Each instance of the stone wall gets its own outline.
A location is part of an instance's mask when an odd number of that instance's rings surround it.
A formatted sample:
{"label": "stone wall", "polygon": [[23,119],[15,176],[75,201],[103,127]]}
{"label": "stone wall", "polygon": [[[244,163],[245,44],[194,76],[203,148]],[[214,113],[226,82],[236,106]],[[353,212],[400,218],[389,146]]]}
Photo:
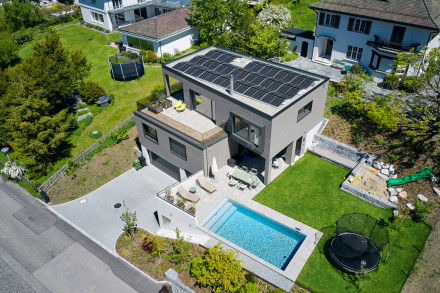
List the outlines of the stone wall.
{"label": "stone wall", "polygon": [[374,194],[371,194],[351,185],[349,181],[350,178],[357,177],[357,175],[363,168],[367,166],[366,160],[362,159],[358,165],[353,169],[350,175],[342,184],[340,189],[353,195],[365,201],[377,206],[384,208],[397,209],[397,206],[389,201],[378,196]]}
{"label": "stone wall", "polygon": [[320,147],[338,155],[346,158],[354,162],[359,162],[363,159],[367,159],[367,163],[371,164],[374,159],[374,156],[367,153],[354,148],[327,137],[320,134],[316,134],[313,140],[313,144],[317,145]]}
{"label": "stone wall", "polygon": [[172,292],[175,293],[195,293],[195,291],[191,289],[182,282],[179,277],[177,272],[172,269],[168,269],[165,275],[167,279],[172,285]]}

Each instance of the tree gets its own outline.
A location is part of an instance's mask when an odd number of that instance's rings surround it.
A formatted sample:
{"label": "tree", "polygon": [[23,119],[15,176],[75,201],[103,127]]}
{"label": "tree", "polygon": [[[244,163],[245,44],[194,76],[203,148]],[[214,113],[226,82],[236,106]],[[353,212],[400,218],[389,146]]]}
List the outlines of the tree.
{"label": "tree", "polygon": [[18,163],[14,161],[8,161],[5,165],[1,172],[9,176],[13,179],[20,179],[20,177],[26,170],[23,166],[23,165]]}
{"label": "tree", "polygon": [[[120,218],[124,223],[124,229],[123,229],[127,234],[127,235],[131,236],[132,240],[134,240],[137,227],[137,220],[136,211],[132,212],[131,213],[127,207],[126,210],[126,211],[121,214]],[[124,203],[124,208],[125,206],[125,201]]]}
{"label": "tree", "polygon": [[106,91],[98,84],[94,82],[90,81],[84,83],[81,88],[80,91],[82,101],[90,105],[95,104],[98,99],[102,96],[106,94]]}
{"label": "tree", "polygon": [[74,117],[65,107],[65,100],[89,73],[90,67],[87,63],[85,58],[80,51],[71,52],[64,50],[57,34],[53,33],[46,36],[32,47],[31,56],[16,67],[10,70],[6,78],[7,87],[0,101],[7,107],[4,127],[6,133],[0,133],[0,141],[7,139],[8,144],[12,147],[28,170],[29,177],[36,177],[46,174],[51,168],[53,163],[61,157],[66,156],[69,149],[68,136],[74,125]]}
{"label": "tree", "polygon": [[195,258],[191,266],[191,275],[195,277],[201,286],[210,286],[214,292],[237,292],[246,281],[245,274],[242,269],[242,265],[241,261],[237,259],[237,253],[232,250],[225,250],[218,244],[206,251],[206,253],[201,257]]}
{"label": "tree", "polygon": [[288,26],[291,19],[291,14],[289,10],[283,5],[278,5],[270,4],[263,8],[263,9],[258,15],[257,19],[261,24],[275,27],[279,32],[284,29]]}
{"label": "tree", "polygon": [[12,64],[17,60],[19,59],[18,54],[18,49],[16,45],[11,39],[11,35],[10,37],[9,35],[5,38],[0,39],[0,68],[4,69],[5,68]]}
{"label": "tree", "polygon": [[286,39],[279,39],[279,34],[277,28],[271,26],[267,26],[256,23],[252,24],[252,33],[249,38],[248,53],[265,59],[272,58],[276,56],[284,56],[287,51],[288,45]]}
{"label": "tree", "polygon": [[39,10],[39,3],[31,1],[27,1],[11,0],[13,1],[3,3],[3,18],[6,25],[9,31],[14,32],[21,29],[26,28],[32,27],[40,23],[42,19]]}

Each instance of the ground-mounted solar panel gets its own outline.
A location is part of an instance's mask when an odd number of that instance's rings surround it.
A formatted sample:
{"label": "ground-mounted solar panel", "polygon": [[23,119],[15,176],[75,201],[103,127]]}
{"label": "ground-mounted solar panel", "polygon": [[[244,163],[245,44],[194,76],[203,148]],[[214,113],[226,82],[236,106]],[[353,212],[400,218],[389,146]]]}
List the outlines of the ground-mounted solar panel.
{"label": "ground-mounted solar panel", "polygon": [[230,82],[230,79],[226,77],[222,76],[219,76],[214,80],[211,82],[217,85],[225,88],[229,86]]}
{"label": "ground-mounted solar panel", "polygon": [[282,83],[271,79],[266,78],[260,85],[262,87],[269,90],[270,91],[275,91],[280,87],[282,86]]}
{"label": "ground-mounted solar panel", "polygon": [[287,84],[283,84],[276,92],[280,94],[282,94],[291,98],[295,96],[299,91],[299,89],[291,86]]}

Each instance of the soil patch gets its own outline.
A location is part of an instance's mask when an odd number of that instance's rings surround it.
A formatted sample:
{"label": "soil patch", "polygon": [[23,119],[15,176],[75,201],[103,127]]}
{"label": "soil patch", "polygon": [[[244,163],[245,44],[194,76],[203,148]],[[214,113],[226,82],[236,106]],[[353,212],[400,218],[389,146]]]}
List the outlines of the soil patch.
{"label": "soil patch", "polygon": [[129,170],[132,166],[133,160],[138,157],[136,151],[132,148],[136,146],[137,131],[135,126],[128,131],[128,138],[116,145],[105,149],[100,153],[95,155],[88,161],[81,166],[71,175],[66,175],[62,178],[52,187],[47,192],[50,199],[50,204],[61,204],[76,199],[89,193]]}

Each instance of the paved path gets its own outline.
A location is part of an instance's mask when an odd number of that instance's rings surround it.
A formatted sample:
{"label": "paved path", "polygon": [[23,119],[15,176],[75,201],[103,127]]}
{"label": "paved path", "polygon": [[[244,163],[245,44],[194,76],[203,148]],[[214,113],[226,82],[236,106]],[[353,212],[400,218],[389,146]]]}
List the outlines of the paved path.
{"label": "paved path", "polygon": [[44,204],[27,193],[24,189],[0,176],[0,291],[8,293],[27,292],[129,292],[158,292],[162,285],[157,283],[120,258],[113,255],[103,248],[92,241],[70,225],[49,211]]}
{"label": "paved path", "polygon": [[[51,206],[58,214],[68,220],[102,244],[111,250],[115,251],[115,243],[118,237],[123,231],[123,223],[120,218],[121,214],[125,211],[124,207],[116,208],[113,206],[117,203],[125,204],[130,211],[137,211],[138,227],[142,227],[149,231],[154,231],[160,228],[153,213],[156,211],[156,193],[161,190],[174,183],[174,179],[153,166],[148,166],[138,171],[132,169],[123,174],[92,192],[76,200],[63,204]],[[79,202],[84,199],[88,200],[84,205]]]}

